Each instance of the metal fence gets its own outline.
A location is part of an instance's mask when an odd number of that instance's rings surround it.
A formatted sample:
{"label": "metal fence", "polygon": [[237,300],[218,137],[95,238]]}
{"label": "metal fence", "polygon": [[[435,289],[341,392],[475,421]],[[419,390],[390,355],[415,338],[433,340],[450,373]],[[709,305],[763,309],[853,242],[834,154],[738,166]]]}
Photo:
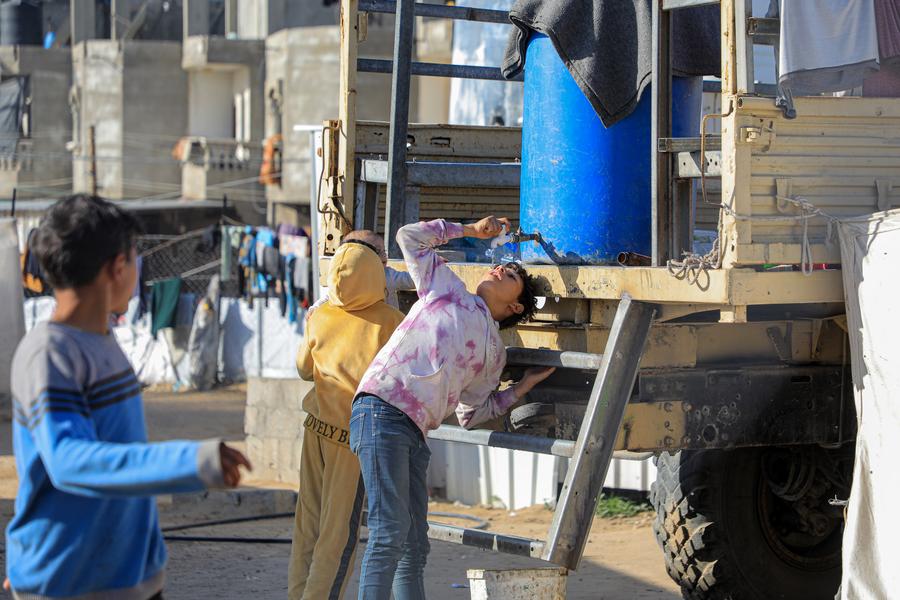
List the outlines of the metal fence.
{"label": "metal fence", "polygon": [[[182,292],[202,296],[206,291],[211,277],[221,272],[221,241],[219,237],[218,229],[207,228],[178,235],[143,235],[137,239],[137,250],[142,260],[142,278],[145,286],[149,287],[156,281],[178,277],[182,279]],[[230,280],[222,284],[221,293],[225,296],[239,296],[237,281],[237,249],[232,249],[232,271]]]}

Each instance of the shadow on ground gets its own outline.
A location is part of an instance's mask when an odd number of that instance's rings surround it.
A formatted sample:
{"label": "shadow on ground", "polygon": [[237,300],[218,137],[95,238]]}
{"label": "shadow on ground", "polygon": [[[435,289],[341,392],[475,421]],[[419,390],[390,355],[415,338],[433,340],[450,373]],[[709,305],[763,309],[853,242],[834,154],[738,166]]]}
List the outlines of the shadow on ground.
{"label": "shadow on ground", "polygon": [[[290,546],[286,544],[262,544],[187,542],[169,542],[166,600],[193,600],[197,598],[215,598],[225,600],[281,600],[285,597]],[[568,577],[568,599],[573,600],[679,600],[681,595],[665,575],[662,559],[648,526],[591,533],[593,548],[579,570]],[[212,395],[145,393],[146,418],[151,439],[222,437],[226,439],[243,439],[244,392],[239,390],[218,390]],[[496,554],[443,542],[433,542],[426,573],[426,587],[429,600],[469,600],[466,571],[472,568],[500,569],[544,567],[549,565],[537,560]],[[291,517],[271,520],[192,529],[189,534],[231,537],[255,537],[289,539],[293,523]],[[11,429],[9,421],[0,422],[0,479],[0,492],[0,527],[4,531],[13,513],[15,475],[11,453]],[[208,499],[174,510],[161,510],[163,525],[192,523],[227,516],[211,509]],[[344,596],[348,600],[356,597],[360,563],[364,545],[360,545],[354,573]],[[0,542],[0,566],[5,574],[6,547],[4,535]],[[0,598],[9,597],[3,591]]]}
{"label": "shadow on ground", "polygon": [[[282,600],[286,594],[287,569],[290,551],[290,545],[169,542],[170,558],[166,598],[172,600],[187,600],[203,596],[237,600],[250,595],[256,600]],[[466,571],[473,568],[502,569],[546,567],[550,565],[536,560],[502,555],[442,542],[433,542],[426,572],[426,589],[429,600],[466,600],[470,598]],[[682,597],[673,586],[662,586],[644,581],[590,560],[585,560],[579,570],[569,575],[567,599],[572,600],[678,600]],[[291,518],[192,530],[193,535],[290,538]],[[345,594],[346,599],[356,598],[361,557],[366,545],[362,544],[358,548],[356,567]],[[634,535],[649,535],[649,531],[639,530]],[[609,547],[610,554],[617,548]]]}

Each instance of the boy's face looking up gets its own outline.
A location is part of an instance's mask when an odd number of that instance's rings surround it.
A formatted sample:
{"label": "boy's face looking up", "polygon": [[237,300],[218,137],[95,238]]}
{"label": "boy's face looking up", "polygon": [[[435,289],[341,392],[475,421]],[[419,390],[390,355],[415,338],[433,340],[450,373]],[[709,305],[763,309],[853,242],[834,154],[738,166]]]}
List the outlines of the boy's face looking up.
{"label": "boy's face looking up", "polygon": [[524,282],[520,274],[513,269],[503,265],[499,265],[486,272],[477,288],[476,292],[487,304],[495,320],[501,321],[515,314],[521,314],[524,310],[524,306],[518,301],[524,290]]}

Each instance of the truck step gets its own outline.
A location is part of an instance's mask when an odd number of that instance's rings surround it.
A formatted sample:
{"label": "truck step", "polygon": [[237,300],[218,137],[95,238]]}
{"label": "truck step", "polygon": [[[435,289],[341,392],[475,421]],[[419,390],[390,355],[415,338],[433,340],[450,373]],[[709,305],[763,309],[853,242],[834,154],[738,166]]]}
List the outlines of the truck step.
{"label": "truck step", "polygon": [[601,354],[567,351],[513,347],[507,347],[507,366],[538,366],[577,369],[597,371],[601,366],[603,355]]}
{"label": "truck step", "polygon": [[428,433],[430,439],[471,444],[552,455],[571,459],[574,453],[575,445],[574,441],[528,435],[517,433],[501,432],[483,429],[468,430],[462,427],[449,425],[443,425]]}

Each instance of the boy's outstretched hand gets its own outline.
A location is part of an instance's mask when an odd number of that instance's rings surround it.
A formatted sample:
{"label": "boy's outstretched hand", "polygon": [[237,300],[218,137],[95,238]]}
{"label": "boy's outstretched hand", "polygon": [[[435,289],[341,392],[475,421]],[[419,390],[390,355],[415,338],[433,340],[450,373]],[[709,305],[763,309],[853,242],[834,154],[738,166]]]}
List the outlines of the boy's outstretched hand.
{"label": "boy's outstretched hand", "polygon": [[224,482],[227,487],[236,487],[240,483],[241,477],[239,466],[244,466],[248,472],[253,470],[249,461],[241,452],[222,443],[219,446],[220,452],[220,458],[222,469]]}
{"label": "boy's outstretched hand", "polygon": [[521,380],[514,385],[514,392],[517,398],[521,399],[539,383],[543,381],[553,373],[557,369],[554,367],[543,368],[533,367],[526,370]]}
{"label": "boy's outstretched hand", "polygon": [[464,225],[464,236],[482,239],[489,239],[499,236],[503,231],[504,225],[507,230],[511,230],[511,224],[508,218],[504,217],[500,217],[488,216],[473,224]]}

